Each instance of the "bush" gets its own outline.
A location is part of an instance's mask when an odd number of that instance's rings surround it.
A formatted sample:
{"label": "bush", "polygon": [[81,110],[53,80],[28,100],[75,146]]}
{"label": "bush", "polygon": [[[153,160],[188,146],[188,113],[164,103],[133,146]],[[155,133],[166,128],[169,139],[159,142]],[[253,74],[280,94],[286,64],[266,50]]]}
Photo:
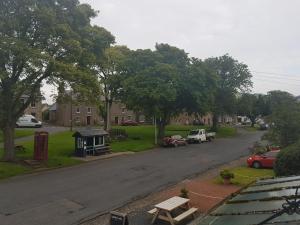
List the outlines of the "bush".
{"label": "bush", "polygon": [[180,191],[180,197],[185,198],[189,198],[188,194],[188,190],[186,188],[182,188]]}
{"label": "bush", "polygon": [[234,178],[234,174],[228,170],[224,169],[226,170],[222,170],[220,173],[220,176],[224,179],[233,179]]}
{"label": "bush", "polygon": [[278,155],[275,164],[274,169],[276,176],[281,176],[300,175],[300,141],[296,142],[298,143],[289,146],[283,149]]}

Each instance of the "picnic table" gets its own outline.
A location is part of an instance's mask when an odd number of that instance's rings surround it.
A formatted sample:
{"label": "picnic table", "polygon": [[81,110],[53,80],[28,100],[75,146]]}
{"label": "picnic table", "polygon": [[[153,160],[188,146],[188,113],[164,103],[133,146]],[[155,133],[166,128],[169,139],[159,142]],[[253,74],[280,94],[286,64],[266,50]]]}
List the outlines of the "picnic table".
{"label": "picnic table", "polygon": [[[155,208],[147,212],[153,215],[152,224],[153,224],[159,219],[169,222],[172,225],[181,221],[187,217],[193,215],[194,217],[195,212],[199,209],[195,208],[190,208],[189,201],[191,200],[189,199],[184,198],[176,196],[167,200],[156,205],[155,204]],[[184,210],[184,212],[177,216],[173,217],[172,212],[177,209],[179,209],[179,208]]]}

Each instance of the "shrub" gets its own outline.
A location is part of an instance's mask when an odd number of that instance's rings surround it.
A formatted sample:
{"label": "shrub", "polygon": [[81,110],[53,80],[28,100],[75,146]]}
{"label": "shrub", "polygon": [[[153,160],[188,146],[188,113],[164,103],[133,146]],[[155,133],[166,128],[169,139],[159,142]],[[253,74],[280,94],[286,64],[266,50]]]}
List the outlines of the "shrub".
{"label": "shrub", "polygon": [[182,188],[180,191],[180,197],[185,198],[189,198],[188,194],[188,190],[186,188]]}
{"label": "shrub", "polygon": [[283,149],[278,155],[275,164],[274,169],[276,176],[281,176],[300,175],[300,141],[296,142],[298,143],[289,146]]}
{"label": "shrub", "polygon": [[233,179],[234,178],[234,174],[228,170],[224,169],[226,170],[222,170],[220,173],[220,176],[224,179]]}

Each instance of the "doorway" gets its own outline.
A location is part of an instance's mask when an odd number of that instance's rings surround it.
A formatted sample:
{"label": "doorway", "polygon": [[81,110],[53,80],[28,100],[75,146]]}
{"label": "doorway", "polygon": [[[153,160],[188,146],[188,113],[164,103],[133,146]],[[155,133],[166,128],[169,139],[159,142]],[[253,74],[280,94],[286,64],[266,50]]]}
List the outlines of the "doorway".
{"label": "doorway", "polygon": [[91,116],[87,116],[87,125],[91,125]]}

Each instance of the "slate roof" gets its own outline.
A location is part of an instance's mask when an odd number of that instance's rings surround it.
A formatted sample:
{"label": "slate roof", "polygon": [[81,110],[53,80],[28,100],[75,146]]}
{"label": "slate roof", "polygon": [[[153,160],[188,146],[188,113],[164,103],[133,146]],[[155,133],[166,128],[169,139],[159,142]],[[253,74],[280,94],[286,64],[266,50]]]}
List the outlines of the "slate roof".
{"label": "slate roof", "polygon": [[74,133],[73,136],[73,137],[78,136],[84,137],[95,136],[104,136],[109,134],[104,130],[102,129],[82,129],[84,130],[79,130]]}
{"label": "slate roof", "polygon": [[[292,176],[294,177],[289,177],[261,180],[243,190],[237,195],[213,211],[199,222],[198,225],[256,225],[263,221],[282,209],[282,204],[286,202],[283,198],[283,196],[287,197],[291,197],[295,196],[296,188],[300,186],[300,176]],[[272,224],[279,225],[283,224],[288,225],[300,224],[300,215],[296,214],[290,215],[284,214],[265,224]]]}

